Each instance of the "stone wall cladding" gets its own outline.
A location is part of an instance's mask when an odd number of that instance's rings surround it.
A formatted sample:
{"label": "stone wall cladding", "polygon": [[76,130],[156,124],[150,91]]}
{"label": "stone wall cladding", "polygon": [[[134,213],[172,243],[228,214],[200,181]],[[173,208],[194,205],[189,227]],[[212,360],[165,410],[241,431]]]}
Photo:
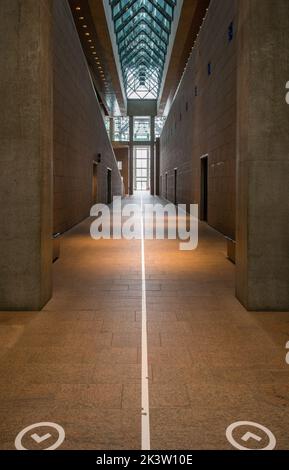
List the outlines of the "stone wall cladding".
{"label": "stone wall cladding", "polygon": [[[219,231],[230,237],[235,238],[236,147],[236,96],[237,84],[236,58],[237,26],[237,0],[212,0],[205,20],[190,58],[161,136],[160,143],[160,180],[161,195],[165,197],[165,174],[168,173],[168,199],[174,201],[174,168],[178,168],[178,179],[177,198],[180,203],[200,203],[200,158],[208,153],[209,163],[208,186],[208,223]],[[229,27],[233,22],[233,39],[229,42]],[[211,67],[211,75],[207,74],[209,62]]]}
{"label": "stone wall cladding", "polygon": [[98,201],[105,203],[107,196],[107,168],[112,169],[112,186],[114,195],[120,195],[122,190],[121,180],[116,161],[105,127],[103,117],[90,78],[87,66],[69,6],[66,0],[55,0],[53,4],[53,11],[54,67],[54,232],[62,233],[89,216],[92,200],[93,162],[101,153],[101,161],[98,167]]}

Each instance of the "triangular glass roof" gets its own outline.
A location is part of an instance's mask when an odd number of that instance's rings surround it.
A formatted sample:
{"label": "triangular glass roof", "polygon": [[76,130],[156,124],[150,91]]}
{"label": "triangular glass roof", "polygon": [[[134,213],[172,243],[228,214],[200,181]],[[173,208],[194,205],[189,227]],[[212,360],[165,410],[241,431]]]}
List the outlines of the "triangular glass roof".
{"label": "triangular glass roof", "polygon": [[172,23],[174,18],[174,9],[178,0],[109,0],[111,5],[114,27],[123,77],[127,98],[136,99],[157,99],[159,94],[164,68]]}

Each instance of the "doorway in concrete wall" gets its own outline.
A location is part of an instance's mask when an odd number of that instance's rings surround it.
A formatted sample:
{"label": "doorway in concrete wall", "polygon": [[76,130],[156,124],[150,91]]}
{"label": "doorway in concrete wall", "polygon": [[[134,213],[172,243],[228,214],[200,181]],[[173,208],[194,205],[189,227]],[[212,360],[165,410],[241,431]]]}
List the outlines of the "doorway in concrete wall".
{"label": "doorway in concrete wall", "polygon": [[150,146],[144,146],[138,147],[134,147],[134,191],[148,191],[150,188]]}
{"label": "doorway in concrete wall", "polygon": [[201,159],[201,182],[200,189],[201,187],[200,202],[200,219],[203,221],[207,222],[208,220],[208,155],[204,155]]}
{"label": "doorway in concrete wall", "polygon": [[174,204],[177,205],[177,182],[178,170],[176,167],[174,170]]}
{"label": "doorway in concrete wall", "polygon": [[93,165],[93,174],[92,191],[92,200],[93,204],[96,204],[98,201],[98,183],[97,178],[98,168],[97,163],[94,162]]}
{"label": "doorway in concrete wall", "polygon": [[108,168],[107,171],[107,204],[111,204],[112,202],[112,170]]}
{"label": "doorway in concrete wall", "polygon": [[166,172],[165,177],[165,199],[168,199],[168,175]]}

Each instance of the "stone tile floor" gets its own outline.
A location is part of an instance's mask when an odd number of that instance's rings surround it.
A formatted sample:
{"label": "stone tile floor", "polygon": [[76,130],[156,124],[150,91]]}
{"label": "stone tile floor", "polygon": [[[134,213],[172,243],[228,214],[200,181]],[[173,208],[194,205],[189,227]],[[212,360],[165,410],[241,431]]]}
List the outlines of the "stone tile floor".
{"label": "stone tile floor", "polygon": [[[56,422],[65,428],[66,438],[60,449],[141,449],[141,246],[139,240],[92,240],[89,235],[90,220],[88,219],[67,233],[62,239],[60,260],[54,265],[54,296],[41,312],[0,312],[0,449],[13,449],[15,437],[24,427],[37,422]],[[181,252],[175,240],[145,241],[151,446],[155,449],[233,449],[225,434],[227,426],[237,421],[253,421],[269,428],[275,435],[278,449],[289,449],[289,366],[285,361],[285,345],[289,338],[289,313],[248,313],[234,296],[234,266],[226,258],[226,247],[224,238],[208,226],[201,224],[199,245],[196,251]],[[49,440],[37,445],[28,434],[22,442],[30,448],[46,448]],[[241,444],[246,428],[242,428],[234,436]],[[260,448],[260,443],[253,439],[246,444],[252,448]],[[266,434],[261,441],[266,444]]]}

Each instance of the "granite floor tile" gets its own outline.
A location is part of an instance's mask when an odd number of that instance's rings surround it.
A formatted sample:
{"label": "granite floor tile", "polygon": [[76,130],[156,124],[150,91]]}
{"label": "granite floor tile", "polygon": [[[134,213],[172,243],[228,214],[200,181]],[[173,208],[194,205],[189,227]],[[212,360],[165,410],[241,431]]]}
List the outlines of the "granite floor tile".
{"label": "granite floor tile", "polygon": [[[142,323],[141,244],[139,240],[101,240],[96,243],[89,236],[89,218],[62,237],[61,258],[54,265],[54,296],[41,312],[0,312],[0,449],[13,449],[16,434],[26,426],[41,421],[58,422],[65,430],[66,438],[60,449],[120,449],[141,449],[141,390]],[[268,427],[276,437],[278,449],[289,449],[289,367],[285,360],[289,338],[289,312],[247,312],[235,297],[235,266],[226,259],[226,243],[223,236],[201,222],[199,247],[191,252],[181,252],[175,240],[145,240],[147,329],[149,376],[150,428],[152,449],[233,449],[225,434],[228,426],[237,421],[253,421]],[[236,438],[241,440],[246,428],[237,430]],[[36,447],[27,435],[26,446]]]}

